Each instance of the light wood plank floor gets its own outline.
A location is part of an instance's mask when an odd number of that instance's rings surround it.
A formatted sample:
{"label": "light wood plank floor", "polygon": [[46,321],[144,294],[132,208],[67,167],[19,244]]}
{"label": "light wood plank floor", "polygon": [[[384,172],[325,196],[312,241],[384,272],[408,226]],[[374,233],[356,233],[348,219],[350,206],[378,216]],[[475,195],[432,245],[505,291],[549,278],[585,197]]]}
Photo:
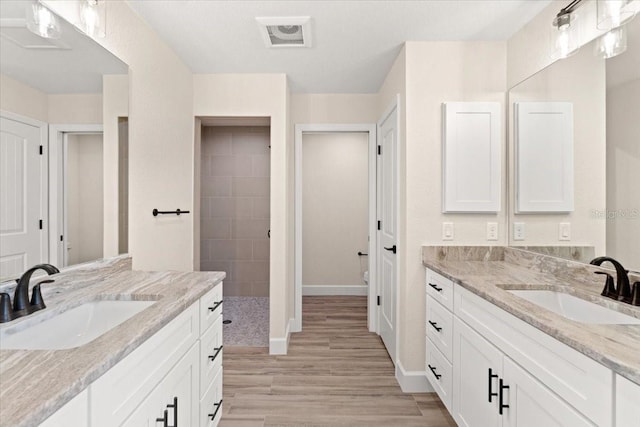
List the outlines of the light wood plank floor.
{"label": "light wood plank floor", "polygon": [[367,330],[366,297],[303,297],[303,332],[292,334],[287,356],[269,356],[267,348],[247,347],[225,347],[223,363],[224,375],[224,400],[221,427],[286,426],[377,426],[384,427],[407,426],[447,427],[456,425],[435,393],[407,394],[402,392],[395,379],[393,365],[379,337]]}

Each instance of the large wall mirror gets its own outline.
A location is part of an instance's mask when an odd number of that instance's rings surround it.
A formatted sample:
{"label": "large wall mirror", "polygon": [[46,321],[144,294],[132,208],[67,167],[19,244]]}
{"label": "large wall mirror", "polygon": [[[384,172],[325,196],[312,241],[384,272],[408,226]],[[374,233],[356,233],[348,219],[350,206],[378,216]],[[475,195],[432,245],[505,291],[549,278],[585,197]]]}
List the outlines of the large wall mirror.
{"label": "large wall mirror", "polygon": [[[605,254],[619,260],[628,269],[640,271],[640,151],[640,19],[636,18],[627,24],[628,47],[626,52],[607,60],[594,56],[595,41],[584,46],[574,55],[558,61],[514,87],[509,91],[509,186],[510,190],[509,245],[585,262]],[[565,194],[571,195],[570,203],[561,209],[539,209],[535,212],[518,209],[524,205],[519,198],[559,200]],[[518,116],[519,111],[538,112],[541,116],[528,123]],[[519,173],[528,175],[536,185],[528,189],[519,179]],[[572,126],[565,136],[560,137],[561,130],[548,133],[549,129],[562,129],[567,119]],[[543,136],[532,148],[527,138],[536,132]],[[568,141],[572,149],[565,155],[560,146]],[[562,179],[568,169],[571,173],[568,181]],[[520,154],[528,150],[534,154],[527,157]],[[564,116],[557,112],[562,109]]]}
{"label": "large wall mirror", "polygon": [[[0,279],[15,277],[32,265],[42,262],[51,262],[60,267],[87,262],[104,257],[105,186],[115,187],[115,183],[105,182],[105,168],[117,168],[119,173],[106,175],[118,180],[118,252],[127,253],[128,182],[128,66],[66,21],[52,14],[59,24],[59,37],[43,38],[28,29],[26,23],[34,1],[3,1],[0,5],[0,75],[1,150],[0,209]],[[120,91],[105,91],[105,76],[119,82]],[[108,126],[114,140],[105,140]],[[117,145],[117,162],[113,157],[113,144]],[[42,156],[39,151],[40,144],[44,146]]]}

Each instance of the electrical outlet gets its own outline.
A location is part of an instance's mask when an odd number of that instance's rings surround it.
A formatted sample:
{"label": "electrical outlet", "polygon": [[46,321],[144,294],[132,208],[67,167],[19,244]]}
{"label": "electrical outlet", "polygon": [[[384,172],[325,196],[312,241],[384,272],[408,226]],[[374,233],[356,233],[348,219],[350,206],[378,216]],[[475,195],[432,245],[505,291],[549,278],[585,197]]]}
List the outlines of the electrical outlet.
{"label": "electrical outlet", "polygon": [[498,223],[494,222],[488,222],[487,225],[487,235],[486,239],[489,241],[497,241],[498,239]]}
{"label": "electrical outlet", "polygon": [[449,222],[444,222],[442,225],[442,240],[454,240],[454,228],[453,223]]}
{"label": "electrical outlet", "polygon": [[571,224],[569,223],[560,223],[559,226],[559,240],[562,241],[567,241],[571,240]]}
{"label": "electrical outlet", "polygon": [[515,223],[514,222],[513,235],[513,240],[516,241],[520,241],[525,240],[525,223],[519,222]]}

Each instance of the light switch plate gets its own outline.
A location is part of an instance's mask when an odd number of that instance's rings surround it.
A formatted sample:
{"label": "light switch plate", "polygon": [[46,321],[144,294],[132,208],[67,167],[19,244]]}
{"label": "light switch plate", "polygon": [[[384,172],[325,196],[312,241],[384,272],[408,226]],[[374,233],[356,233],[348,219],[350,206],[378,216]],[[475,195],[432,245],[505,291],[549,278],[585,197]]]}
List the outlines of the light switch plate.
{"label": "light switch plate", "polygon": [[560,223],[559,226],[559,240],[562,241],[567,241],[571,240],[571,224],[569,223]]}
{"label": "light switch plate", "polygon": [[515,224],[514,222],[513,235],[513,240],[516,241],[520,241],[525,240],[525,223],[520,222],[516,222]]}
{"label": "light switch plate", "polygon": [[486,239],[489,241],[497,241],[498,239],[498,223],[494,222],[488,222],[487,225],[487,235]]}
{"label": "light switch plate", "polygon": [[442,240],[450,240],[448,241],[454,240],[454,230],[453,223],[451,222],[444,222],[442,225]]}

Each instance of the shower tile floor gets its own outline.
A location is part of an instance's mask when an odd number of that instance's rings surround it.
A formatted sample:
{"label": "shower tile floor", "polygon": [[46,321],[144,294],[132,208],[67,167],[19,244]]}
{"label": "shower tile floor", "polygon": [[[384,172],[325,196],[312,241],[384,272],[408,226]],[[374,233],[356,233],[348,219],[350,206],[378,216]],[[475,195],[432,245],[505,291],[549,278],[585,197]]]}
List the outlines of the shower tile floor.
{"label": "shower tile floor", "polygon": [[223,342],[224,346],[268,347],[269,343],[269,297],[248,297],[224,296],[223,320],[231,320],[231,324],[223,324]]}

